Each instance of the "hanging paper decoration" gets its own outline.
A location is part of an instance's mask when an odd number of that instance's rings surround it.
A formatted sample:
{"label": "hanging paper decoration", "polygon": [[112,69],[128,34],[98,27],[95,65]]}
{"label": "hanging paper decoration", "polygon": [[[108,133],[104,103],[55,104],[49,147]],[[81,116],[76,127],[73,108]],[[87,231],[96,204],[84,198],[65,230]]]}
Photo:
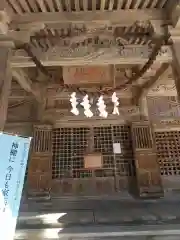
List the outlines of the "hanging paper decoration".
{"label": "hanging paper decoration", "polygon": [[85,95],[84,99],[83,97],[83,102],[81,104],[84,108],[84,113],[86,117],[91,118],[93,115],[92,111],[90,109],[91,106],[89,102],[90,102],[88,98],[88,95]]}
{"label": "hanging paper decoration", "polygon": [[77,100],[76,96],[76,92],[73,92],[71,95],[70,101],[71,103],[72,108],[71,111],[74,115],[79,115],[79,110],[77,108],[78,103]]}
{"label": "hanging paper decoration", "polygon": [[100,96],[97,103],[98,109],[100,113],[99,116],[104,117],[102,118],[107,118],[108,114],[106,110],[106,106],[104,101],[103,96]]}
{"label": "hanging paper decoration", "polygon": [[[93,117],[93,113],[90,108],[91,108],[91,106],[89,98],[87,94],[83,97],[83,101],[80,103],[84,108],[84,112],[85,116],[89,118]],[[101,95],[98,100],[96,105],[97,105],[99,112],[99,116],[107,119],[108,113],[106,110],[106,105],[103,96]],[[70,100],[72,108],[71,111],[74,115],[79,115],[79,111],[77,107],[78,103],[76,95],[76,92],[72,92]],[[119,100],[118,102],[119,98],[116,96],[116,92],[115,91],[112,95],[112,101],[114,105],[113,111],[112,114],[117,115],[119,115]]]}
{"label": "hanging paper decoration", "polygon": [[114,103],[114,107],[112,115],[113,113],[115,116],[115,114],[119,115],[119,108],[118,110],[119,103],[117,95],[116,97],[116,92],[114,92],[112,96],[112,102]]}

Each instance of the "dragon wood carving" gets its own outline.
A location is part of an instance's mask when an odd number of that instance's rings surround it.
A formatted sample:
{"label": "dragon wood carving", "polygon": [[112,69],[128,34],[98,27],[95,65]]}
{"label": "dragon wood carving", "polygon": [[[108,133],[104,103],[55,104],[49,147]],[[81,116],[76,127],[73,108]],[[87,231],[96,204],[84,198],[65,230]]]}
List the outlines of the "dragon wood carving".
{"label": "dragon wood carving", "polygon": [[[104,25],[95,25],[91,24],[87,26],[87,25],[70,25],[62,27],[59,31],[59,35],[45,34],[41,32],[35,36],[31,37],[31,44],[32,48],[37,48],[37,44],[42,52],[41,59],[51,59],[60,61],[62,65],[85,64],[89,63],[95,60],[100,62],[100,64],[107,63],[113,59],[118,62],[121,57],[122,62],[124,58],[132,58],[138,60],[138,58],[147,60],[152,51],[153,45],[152,47],[149,43],[153,41],[153,36],[151,36],[152,30],[148,22],[148,26],[143,27],[136,24],[131,27],[135,28],[139,31],[133,32],[124,32],[123,28],[119,27]],[[164,47],[159,51],[158,58],[166,56],[168,57],[172,54]],[[132,39],[137,39],[135,38],[142,39],[143,43],[145,38],[148,44],[138,45],[132,45]],[[45,41],[48,40],[48,44],[41,44],[39,42],[43,43],[47,42]],[[51,41],[52,45],[48,45]]]}

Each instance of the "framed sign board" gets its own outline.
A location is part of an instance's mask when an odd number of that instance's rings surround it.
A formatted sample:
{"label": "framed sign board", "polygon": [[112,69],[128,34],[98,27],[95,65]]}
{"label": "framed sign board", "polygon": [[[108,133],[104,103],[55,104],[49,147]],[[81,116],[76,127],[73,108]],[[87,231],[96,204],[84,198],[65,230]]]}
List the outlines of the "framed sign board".
{"label": "framed sign board", "polygon": [[98,83],[102,84],[111,82],[113,79],[113,70],[112,66],[74,66],[70,67],[63,67],[63,75],[64,83],[67,84],[90,84],[94,83],[98,84]]}

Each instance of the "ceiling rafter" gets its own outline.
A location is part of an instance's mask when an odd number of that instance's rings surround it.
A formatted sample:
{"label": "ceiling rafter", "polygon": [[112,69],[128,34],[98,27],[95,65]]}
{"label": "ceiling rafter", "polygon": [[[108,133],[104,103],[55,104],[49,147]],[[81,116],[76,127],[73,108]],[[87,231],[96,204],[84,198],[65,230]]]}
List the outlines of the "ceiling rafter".
{"label": "ceiling rafter", "polygon": [[[93,11],[100,10],[102,11],[124,9],[134,9],[141,8],[139,9],[152,8],[164,8],[167,4],[169,0],[115,0],[82,0],[84,1],[78,0],[64,0],[66,1],[58,0],[7,0],[8,5],[7,3],[8,8],[16,14],[20,13],[22,11],[25,12],[39,12],[43,11],[44,8],[39,7],[43,4],[44,5],[47,12],[51,11],[52,12],[70,12],[75,11],[77,12],[81,10],[88,11]],[[19,7],[20,12],[18,10]]]}
{"label": "ceiling rafter", "polygon": [[56,12],[54,13],[50,12],[42,13],[28,13],[20,15],[14,15],[12,18],[12,22],[11,27],[14,26],[22,25],[30,23],[35,23],[35,22],[47,24],[62,23],[103,23],[118,24],[122,26],[131,25],[138,21],[164,20],[165,22],[166,18],[166,17],[163,11],[155,9],[149,9],[143,10],[137,9],[139,10],[128,10],[108,11],[104,12],[106,11],[85,12],[81,11],[77,13],[77,12],[68,12],[60,14]]}

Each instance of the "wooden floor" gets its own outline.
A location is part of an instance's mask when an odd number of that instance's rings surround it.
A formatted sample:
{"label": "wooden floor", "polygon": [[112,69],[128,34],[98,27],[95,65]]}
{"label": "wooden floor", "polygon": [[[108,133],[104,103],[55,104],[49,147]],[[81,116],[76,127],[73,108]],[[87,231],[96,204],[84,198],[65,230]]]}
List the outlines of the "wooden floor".
{"label": "wooden floor", "polygon": [[[17,226],[16,239],[20,239],[20,235],[25,237],[22,239],[31,239],[39,235],[41,240],[42,239],[43,234],[49,232],[53,233],[62,230],[59,236],[65,239],[69,238],[74,239],[80,239],[85,237],[96,239],[100,239],[106,237],[109,239],[116,237],[121,240],[120,236],[129,239],[136,239],[135,236],[141,239],[145,240],[147,236],[154,236],[154,239],[166,239],[165,237],[176,240],[178,235],[180,234],[180,210],[179,205],[180,203],[178,194],[176,196],[168,195],[165,199],[153,201],[141,201],[128,198],[120,200],[78,200],[71,201],[54,199],[54,200],[44,202],[44,210],[38,210],[38,205],[42,207],[42,202],[38,204],[31,201],[28,205],[29,212],[25,211],[20,213],[20,214]],[[53,239],[59,239],[58,237]]]}

